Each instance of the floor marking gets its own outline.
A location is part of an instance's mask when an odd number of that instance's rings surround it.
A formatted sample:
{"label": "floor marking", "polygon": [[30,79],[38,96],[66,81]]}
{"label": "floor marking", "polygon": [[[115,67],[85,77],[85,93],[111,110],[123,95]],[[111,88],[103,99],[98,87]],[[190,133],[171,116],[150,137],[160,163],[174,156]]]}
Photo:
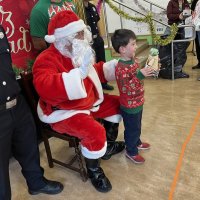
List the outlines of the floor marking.
{"label": "floor marking", "polygon": [[195,118],[189,133],[182,146],[181,154],[180,154],[178,162],[176,169],[174,178],[172,183],[171,186],[169,194],[169,196],[168,200],[173,200],[173,197],[174,193],[177,183],[178,178],[180,171],[183,159],[183,158],[187,144],[188,144],[195,131],[195,130],[200,118],[200,110],[199,110]]}

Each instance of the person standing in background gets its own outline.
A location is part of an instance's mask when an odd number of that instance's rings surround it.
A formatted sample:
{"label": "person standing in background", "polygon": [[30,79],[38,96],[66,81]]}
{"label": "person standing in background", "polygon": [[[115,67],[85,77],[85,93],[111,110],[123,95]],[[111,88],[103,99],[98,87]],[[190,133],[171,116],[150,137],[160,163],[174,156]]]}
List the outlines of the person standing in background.
{"label": "person standing in background", "polygon": [[74,12],[75,12],[75,5],[73,1],[74,0],[39,0],[35,6],[33,8],[31,12],[30,19],[30,32],[32,39],[32,40],[34,47],[39,53],[47,48],[49,45],[45,40],[44,38],[48,31],[48,25],[51,18],[57,13],[63,10],[70,10]]}
{"label": "person standing in background", "polygon": [[60,193],[63,189],[63,185],[59,182],[48,180],[43,176],[44,170],[40,166],[39,150],[38,147],[36,133],[36,129],[32,115],[30,109],[27,104],[22,94],[21,95],[21,90],[16,79],[15,74],[12,68],[11,51],[3,26],[0,23],[0,78],[2,83],[0,85],[0,200],[11,200],[11,191],[9,175],[9,160],[11,153],[19,163],[22,169],[22,173],[25,179],[27,184],[29,193],[35,195],[40,193],[51,194],[56,194]]}
{"label": "person standing in background", "polygon": [[[104,42],[102,37],[101,36],[99,25],[100,17],[95,6],[92,3],[88,2],[92,0],[83,0],[85,8],[85,12],[87,24],[91,29],[93,41],[93,45],[92,46],[96,54],[96,62],[100,62],[101,61],[106,62],[105,55]],[[114,87],[105,83],[101,83],[104,90],[114,90]]]}
{"label": "person standing in background", "polygon": [[[167,12],[168,24],[171,25],[174,23],[175,23],[178,25],[184,24],[185,16],[183,15],[183,11],[190,8],[187,0],[170,0],[167,6]],[[180,59],[176,59],[174,65],[175,63],[176,68],[175,73],[175,78],[189,78],[189,75],[182,71],[182,69],[187,59],[186,49],[187,49],[190,43],[188,42],[183,42],[179,43],[176,43],[178,48],[177,49],[177,58],[179,58]],[[184,28],[179,28],[179,29],[175,37],[175,40],[185,39],[185,35]]]}
{"label": "person standing in background", "polygon": [[[193,66],[192,69],[200,69],[200,48],[199,39],[200,39],[198,34],[196,34],[195,42],[196,52],[198,62],[197,65]],[[198,1],[199,0],[193,0],[191,6],[191,10],[194,11],[195,11],[196,5]],[[194,14],[195,16],[195,13]]]}

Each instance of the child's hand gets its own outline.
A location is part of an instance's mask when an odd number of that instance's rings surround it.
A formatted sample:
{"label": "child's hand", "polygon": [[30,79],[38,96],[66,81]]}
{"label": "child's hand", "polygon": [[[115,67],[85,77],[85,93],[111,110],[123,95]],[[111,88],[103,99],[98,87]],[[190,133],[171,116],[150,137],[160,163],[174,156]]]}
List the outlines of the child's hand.
{"label": "child's hand", "polygon": [[151,67],[147,67],[140,69],[141,73],[146,77],[153,76],[155,75],[155,70]]}

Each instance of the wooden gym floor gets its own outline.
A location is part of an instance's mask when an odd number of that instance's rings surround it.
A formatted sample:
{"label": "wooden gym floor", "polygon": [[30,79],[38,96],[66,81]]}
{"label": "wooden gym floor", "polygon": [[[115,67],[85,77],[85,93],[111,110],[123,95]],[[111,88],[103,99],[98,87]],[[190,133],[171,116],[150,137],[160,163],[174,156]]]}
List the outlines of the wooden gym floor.
{"label": "wooden gym floor", "polygon": [[[19,164],[12,158],[10,162],[10,172],[13,200],[109,200],[134,200],[138,199],[151,200],[200,200],[200,195],[199,191],[200,187],[200,119],[200,81],[197,81],[197,77],[200,77],[200,70],[192,70],[191,67],[197,63],[196,57],[192,54],[188,52],[188,59],[184,71],[190,74],[190,79],[178,79],[174,81],[162,79],[157,79],[150,78],[145,80],[145,103],[143,115],[142,132],[142,140],[151,143],[151,150],[141,153],[147,161],[142,165],[135,165],[124,156],[124,152],[114,156],[108,161],[102,161],[102,167],[112,183],[113,188],[111,192],[105,194],[97,192],[92,186],[89,180],[84,183],[76,172],[61,167],[56,165],[53,169],[48,167],[46,155],[43,143],[40,144],[41,165],[45,168],[45,176],[50,179],[61,181],[64,185],[64,189],[62,193],[52,196],[42,194],[34,196],[28,194],[25,181],[21,174]],[[63,159],[67,158],[68,154],[72,153],[72,150],[67,148],[64,143],[57,140],[50,140],[54,147],[54,154]],[[123,124],[120,123],[119,139],[123,140]],[[110,93],[118,94],[117,88],[115,83],[110,83],[115,86],[115,91]]]}

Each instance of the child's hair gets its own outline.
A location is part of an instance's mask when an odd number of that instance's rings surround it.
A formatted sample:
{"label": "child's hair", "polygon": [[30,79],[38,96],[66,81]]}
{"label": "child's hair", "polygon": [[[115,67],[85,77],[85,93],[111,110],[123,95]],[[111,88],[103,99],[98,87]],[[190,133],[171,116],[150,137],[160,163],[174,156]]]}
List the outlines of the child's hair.
{"label": "child's hair", "polygon": [[126,46],[129,43],[130,39],[136,40],[134,39],[136,39],[136,35],[135,34],[132,30],[126,29],[117,29],[119,30],[115,30],[115,31],[111,38],[112,45],[114,49],[117,53],[121,53],[119,52],[119,48],[122,46]]}

